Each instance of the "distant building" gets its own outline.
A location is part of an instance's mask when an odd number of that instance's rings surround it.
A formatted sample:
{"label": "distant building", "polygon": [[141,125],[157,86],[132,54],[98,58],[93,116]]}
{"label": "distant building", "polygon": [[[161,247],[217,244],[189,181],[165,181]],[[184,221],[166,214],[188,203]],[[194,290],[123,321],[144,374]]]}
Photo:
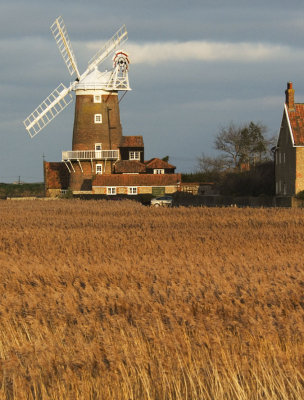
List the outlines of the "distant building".
{"label": "distant building", "polygon": [[95,70],[76,86],[76,98],[72,150],[62,152],[62,163],[44,162],[46,196],[55,196],[68,188],[75,194],[101,194],[109,196],[122,195],[132,196],[142,194],[159,195],[176,192],[179,188],[181,180],[181,174],[175,174],[175,167],[167,162],[157,158],[145,161],[143,136],[123,136],[120,116],[118,90],[105,90],[105,75]]}
{"label": "distant building", "polygon": [[304,103],[295,103],[294,98],[294,90],[291,82],[288,82],[286,91],[285,92],[286,97],[280,131],[276,149],[275,152],[275,173],[276,195],[287,195],[291,196],[296,194],[304,189]]}
{"label": "distant building", "polygon": [[[145,194],[150,194],[155,196],[159,196],[165,194],[172,194],[180,190],[181,180],[181,174],[175,174],[175,166],[158,158],[154,158],[147,161],[144,160],[144,145],[142,136],[122,136],[117,148],[117,160],[112,159],[108,160],[103,158],[102,150],[85,150],[93,159],[86,159],[84,158],[75,160],[69,159],[62,162],[44,162],[45,187],[47,196],[56,196],[69,188],[76,194],[94,194],[110,196],[121,195],[131,196]],[[102,141],[99,144],[102,149]]]}
{"label": "distant building", "polygon": [[188,193],[194,195],[201,195],[199,196],[206,195],[211,195],[218,194],[216,190],[215,183],[213,182],[182,182],[179,190],[182,192]]}

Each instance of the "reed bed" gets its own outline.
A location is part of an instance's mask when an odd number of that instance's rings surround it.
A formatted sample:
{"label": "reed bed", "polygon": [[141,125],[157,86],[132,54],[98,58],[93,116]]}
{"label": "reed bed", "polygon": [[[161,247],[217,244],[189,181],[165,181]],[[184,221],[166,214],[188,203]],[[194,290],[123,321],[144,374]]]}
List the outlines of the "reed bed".
{"label": "reed bed", "polygon": [[120,202],[63,200],[51,202],[29,201],[17,202],[1,201],[0,209],[0,399],[43,399],[187,400],[206,399],[211,400],[304,399],[304,275],[303,270],[304,211],[291,209],[186,208],[154,209],[129,201]]}

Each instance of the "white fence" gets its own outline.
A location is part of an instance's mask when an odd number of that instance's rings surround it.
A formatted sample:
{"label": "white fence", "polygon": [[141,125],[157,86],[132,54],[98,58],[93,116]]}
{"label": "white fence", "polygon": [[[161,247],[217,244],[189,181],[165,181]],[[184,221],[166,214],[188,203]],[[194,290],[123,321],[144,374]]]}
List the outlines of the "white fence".
{"label": "white fence", "polygon": [[119,150],[82,150],[80,151],[63,151],[62,154],[62,161],[77,160],[94,160],[92,159],[99,160],[115,160],[119,159]]}

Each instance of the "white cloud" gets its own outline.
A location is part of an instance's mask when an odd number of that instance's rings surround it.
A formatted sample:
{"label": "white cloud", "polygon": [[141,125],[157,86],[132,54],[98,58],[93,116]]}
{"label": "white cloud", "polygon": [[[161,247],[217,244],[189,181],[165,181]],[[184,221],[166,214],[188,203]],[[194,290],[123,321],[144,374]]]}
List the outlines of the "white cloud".
{"label": "white cloud", "polygon": [[[189,41],[185,42],[158,42],[138,43],[130,42],[125,45],[130,55],[132,64],[149,64],[153,65],[166,62],[185,61],[197,60],[206,61],[226,61],[249,62],[260,62],[279,59],[285,59],[291,55],[294,57],[300,51],[286,46],[276,45],[261,43],[239,42],[240,43],[222,42],[200,41]],[[100,43],[94,42],[88,42],[87,47],[91,50],[97,51],[101,47]]]}

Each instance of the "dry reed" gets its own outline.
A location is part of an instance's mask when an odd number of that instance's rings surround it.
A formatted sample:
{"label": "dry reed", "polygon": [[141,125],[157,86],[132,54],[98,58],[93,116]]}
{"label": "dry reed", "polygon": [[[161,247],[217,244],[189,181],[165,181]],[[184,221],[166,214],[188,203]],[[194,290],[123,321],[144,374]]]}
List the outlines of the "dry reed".
{"label": "dry reed", "polygon": [[132,202],[80,201],[51,201],[0,202],[0,288],[0,399],[113,399],[117,400],[268,399],[304,399],[304,277],[302,261],[304,230],[303,210],[277,209],[229,209],[191,208],[151,209]]}

